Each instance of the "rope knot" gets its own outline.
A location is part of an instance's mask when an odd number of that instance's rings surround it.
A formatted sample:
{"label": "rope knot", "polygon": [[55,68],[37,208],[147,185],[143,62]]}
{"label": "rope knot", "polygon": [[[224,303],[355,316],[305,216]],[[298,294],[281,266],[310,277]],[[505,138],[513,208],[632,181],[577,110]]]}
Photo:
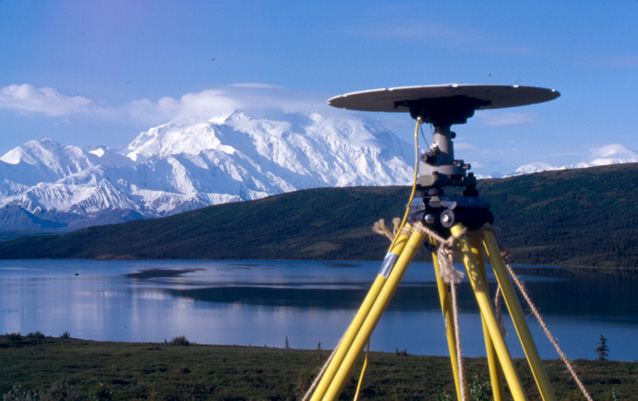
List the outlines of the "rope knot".
{"label": "rope knot", "polygon": [[396,217],[392,219],[393,229],[391,232],[385,224],[385,220],[381,219],[374,223],[372,230],[376,233],[387,237],[391,241],[393,241],[399,230],[400,222],[400,218]]}
{"label": "rope knot", "polygon": [[459,239],[468,232],[466,227],[458,236],[451,236],[447,239],[442,237],[436,232],[425,226],[419,222],[410,228],[403,227],[399,230],[400,218],[393,218],[393,231],[391,232],[387,227],[383,219],[378,220],[371,229],[376,233],[382,235],[393,241],[396,235],[400,234],[409,235],[411,232],[416,231],[428,236],[436,243],[436,252],[439,260],[440,270],[439,274],[443,279],[445,283],[452,283],[456,284],[462,281],[465,274],[454,267],[455,246]]}
{"label": "rope knot", "polygon": [[452,283],[457,284],[461,282],[465,275],[464,273],[458,270],[454,266],[454,249],[449,247],[440,245],[437,249],[437,256],[439,260],[440,271],[439,274],[443,281],[448,284]]}

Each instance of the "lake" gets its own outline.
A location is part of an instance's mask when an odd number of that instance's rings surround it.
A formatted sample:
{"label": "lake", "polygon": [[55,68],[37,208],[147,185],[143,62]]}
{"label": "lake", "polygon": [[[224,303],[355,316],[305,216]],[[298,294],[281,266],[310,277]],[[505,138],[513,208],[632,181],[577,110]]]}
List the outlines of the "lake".
{"label": "lake", "polygon": [[[68,331],[72,337],[96,340],[138,342],[162,342],[181,335],[196,343],[284,347],[287,338],[291,348],[332,349],[347,327],[379,270],[381,262],[251,261],[103,261],[81,260],[0,260],[0,333],[39,331],[54,337]],[[577,273],[558,267],[516,268],[564,351],[570,359],[596,359],[596,349],[601,333],[607,338],[610,360],[638,361],[638,347],[635,343],[638,327],[638,276],[634,274]],[[428,263],[413,263],[372,337],[371,349],[377,351],[406,350],[409,354],[444,355],[448,353],[433,267]],[[464,356],[485,356],[480,320],[469,284],[466,278],[459,288],[460,322]],[[531,315],[528,320],[542,358],[559,358]],[[509,317],[505,316],[508,339],[513,357],[524,357]],[[493,289],[495,278],[489,277]]]}

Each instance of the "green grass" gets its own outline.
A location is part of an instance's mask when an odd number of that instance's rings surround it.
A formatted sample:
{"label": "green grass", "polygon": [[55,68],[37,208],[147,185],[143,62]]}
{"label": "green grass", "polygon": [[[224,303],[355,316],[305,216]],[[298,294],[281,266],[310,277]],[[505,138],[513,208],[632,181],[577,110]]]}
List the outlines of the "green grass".
{"label": "green grass", "polygon": [[[6,399],[26,399],[34,395],[45,400],[95,400],[100,399],[133,400],[299,400],[328,355],[328,351],[204,345],[173,345],[169,343],[115,343],[20,335],[0,336],[0,394]],[[387,353],[371,353],[360,399],[437,400],[443,393],[454,394],[450,364],[448,358]],[[578,373],[595,400],[609,400],[613,389],[625,400],[635,399],[638,392],[638,363],[578,360],[574,363]],[[560,361],[550,360],[545,363],[558,400],[583,399]],[[466,358],[468,382],[478,374],[484,381],[487,377],[486,361],[480,358]],[[516,360],[522,382],[531,400],[539,400],[524,360]],[[358,366],[340,399],[352,399],[359,368]]]}

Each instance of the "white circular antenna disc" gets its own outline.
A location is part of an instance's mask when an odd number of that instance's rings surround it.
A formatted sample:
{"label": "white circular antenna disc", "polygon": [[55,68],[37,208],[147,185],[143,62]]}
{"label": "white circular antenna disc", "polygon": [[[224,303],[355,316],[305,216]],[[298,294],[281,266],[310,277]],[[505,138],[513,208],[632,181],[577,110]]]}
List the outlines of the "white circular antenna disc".
{"label": "white circular antenna disc", "polygon": [[328,104],[334,107],[351,110],[383,112],[410,112],[409,103],[433,100],[444,100],[448,98],[466,98],[475,102],[474,110],[504,108],[522,106],[550,101],[560,96],[558,91],[539,87],[498,85],[473,85],[449,84],[443,85],[402,87],[355,92],[334,97],[328,100]]}

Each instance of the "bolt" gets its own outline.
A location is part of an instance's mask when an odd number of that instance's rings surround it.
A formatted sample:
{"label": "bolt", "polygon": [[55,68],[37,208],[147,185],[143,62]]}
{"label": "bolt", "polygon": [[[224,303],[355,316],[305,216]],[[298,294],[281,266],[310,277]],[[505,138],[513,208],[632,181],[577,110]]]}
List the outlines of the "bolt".
{"label": "bolt", "polygon": [[425,223],[429,225],[433,225],[434,224],[436,220],[434,216],[431,214],[426,214],[424,218]]}

